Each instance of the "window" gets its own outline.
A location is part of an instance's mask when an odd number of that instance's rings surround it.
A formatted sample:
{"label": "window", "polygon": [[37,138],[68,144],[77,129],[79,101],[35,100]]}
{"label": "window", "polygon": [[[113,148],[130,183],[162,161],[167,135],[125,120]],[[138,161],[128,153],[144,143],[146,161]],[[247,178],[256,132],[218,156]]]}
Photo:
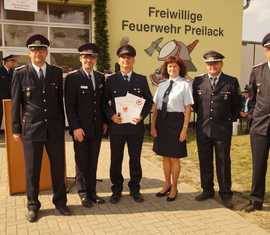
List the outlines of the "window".
{"label": "window", "polygon": [[62,68],[65,74],[66,73],[67,73],[75,69],[76,69],[80,68],[79,53],[51,53],[51,63]]}
{"label": "window", "polygon": [[58,3],[60,4],[47,3],[43,2],[38,4],[38,12],[16,11],[3,9],[3,4],[4,0],[0,0],[0,51],[2,51],[4,55],[10,52],[15,53],[21,53],[19,64],[25,64],[28,60],[26,44],[26,40],[33,34],[41,34],[47,37],[51,44],[48,57],[48,62],[63,68],[64,72],[66,73],[80,67],[79,54],[78,56],[77,48],[81,45],[90,41],[91,41],[92,28],[91,19],[91,6],[83,6],[66,4]]}
{"label": "window", "polygon": [[77,48],[81,45],[85,43],[89,42],[89,30],[87,29],[67,28],[63,28],[55,27],[50,29],[50,39],[52,43],[51,47],[56,48]]}
{"label": "window", "polygon": [[21,47],[25,47],[26,40],[32,35],[35,34],[41,34],[47,37],[48,37],[47,32],[47,27],[34,26],[14,25],[4,25],[5,42],[5,46]]}
{"label": "window", "polygon": [[50,22],[63,23],[82,24],[89,24],[89,17],[90,19],[89,9],[88,7],[74,6],[53,5],[52,5],[50,5]]}

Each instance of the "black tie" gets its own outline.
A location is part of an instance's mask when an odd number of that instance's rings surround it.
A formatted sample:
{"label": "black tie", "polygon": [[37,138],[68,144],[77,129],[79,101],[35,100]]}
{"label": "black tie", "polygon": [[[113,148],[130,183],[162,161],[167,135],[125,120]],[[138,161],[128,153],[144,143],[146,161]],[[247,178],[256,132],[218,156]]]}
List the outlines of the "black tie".
{"label": "black tie", "polygon": [[128,75],[125,75],[123,76],[125,81],[128,81]]}
{"label": "black tie", "polygon": [[169,87],[166,90],[163,96],[162,107],[161,111],[162,113],[162,117],[165,118],[166,118],[167,114],[167,108],[168,98],[170,93],[172,89],[173,84],[173,80],[171,80],[170,83]]}
{"label": "black tie", "polygon": [[88,74],[88,77],[92,84],[93,90],[95,90],[95,85],[93,80],[91,74]]}
{"label": "black tie", "polygon": [[216,85],[217,81],[217,77],[211,77],[212,88],[214,89]]}
{"label": "black tie", "polygon": [[42,69],[40,67],[39,72],[39,79],[43,81],[44,79],[44,74]]}

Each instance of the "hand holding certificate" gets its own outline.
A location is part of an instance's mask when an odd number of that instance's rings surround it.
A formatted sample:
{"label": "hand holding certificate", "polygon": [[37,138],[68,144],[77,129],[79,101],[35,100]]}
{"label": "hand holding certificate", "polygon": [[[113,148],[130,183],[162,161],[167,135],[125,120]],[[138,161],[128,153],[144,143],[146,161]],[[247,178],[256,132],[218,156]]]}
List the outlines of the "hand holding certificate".
{"label": "hand holding certificate", "polygon": [[140,119],[140,115],[144,105],[145,101],[146,100],[142,98],[137,96],[130,93],[126,93],[128,94],[126,96],[118,97],[115,98],[116,110],[116,112],[120,114],[122,121],[121,123],[128,123],[137,124],[137,120]]}

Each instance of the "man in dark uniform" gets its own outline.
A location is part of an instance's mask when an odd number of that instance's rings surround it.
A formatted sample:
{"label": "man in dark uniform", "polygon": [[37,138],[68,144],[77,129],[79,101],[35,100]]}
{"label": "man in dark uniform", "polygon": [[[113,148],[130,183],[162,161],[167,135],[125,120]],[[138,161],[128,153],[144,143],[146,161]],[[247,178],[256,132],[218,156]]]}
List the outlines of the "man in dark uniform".
{"label": "man in dark uniform", "polygon": [[[109,125],[110,144],[111,152],[111,157],[110,176],[112,184],[112,190],[111,203],[117,203],[120,199],[123,186],[122,165],[125,143],[127,143],[129,155],[130,180],[128,184],[131,195],[136,202],[141,202],[144,200],[140,192],[140,183],[142,176],[142,172],[140,160],[142,146],[144,135],[144,125],[143,121],[150,111],[152,106],[152,96],[150,92],[146,77],[137,73],[133,72],[133,66],[135,61],[136,51],[131,45],[124,45],[117,50],[117,55],[119,58],[120,72],[107,78],[105,88],[105,105],[107,118],[110,120]],[[116,113],[115,98],[116,97],[126,96],[127,92],[129,92],[137,96],[142,97],[146,100],[140,117],[134,117],[134,124],[129,123],[121,124],[121,116]]]}
{"label": "man in dark uniform", "polygon": [[26,214],[28,221],[33,222],[37,220],[38,214],[41,204],[38,199],[39,191],[39,183],[43,149],[46,147],[50,162],[53,188],[53,202],[57,210],[63,215],[70,215],[70,209],[66,206],[67,200],[65,182],[65,164],[64,141],[64,115],[63,100],[62,71],[60,68],[47,64],[46,59],[48,52],[49,42],[47,38],[38,34],[32,36],[27,40],[26,45],[29,50],[30,63],[15,70],[12,82],[12,124],[13,136],[16,141],[22,140],[24,150],[26,181],[27,203],[28,213]]}
{"label": "man in dark uniform", "polygon": [[0,67],[0,128],[1,128],[3,116],[3,108],[2,103],[3,99],[10,99],[11,97],[11,81],[13,74],[14,69],[16,65],[16,56],[12,55],[8,55],[10,56],[7,56],[2,59],[3,63]]}
{"label": "man in dark uniform", "polygon": [[92,207],[92,202],[97,203],[104,203],[104,200],[96,195],[96,175],[102,135],[106,127],[105,120],[104,105],[104,75],[92,69],[95,65],[98,51],[96,45],[91,43],[87,43],[79,47],[80,59],[82,66],[82,68],[69,74],[66,78],[65,87],[65,104],[67,116],[69,124],[70,132],[73,138],[74,143],[75,159],[78,170],[77,172],[78,190],[82,205],[85,207]]}
{"label": "man in dark uniform", "polygon": [[253,169],[252,184],[249,204],[246,206],[245,211],[250,212],[257,210],[262,210],[265,192],[265,180],[267,168],[267,161],[269,152],[270,142],[270,73],[270,33],[263,38],[262,44],[265,49],[265,54],[267,58],[267,62],[261,64],[254,67],[251,72],[249,85],[250,87],[250,98],[254,106],[252,110],[252,121],[250,131],[251,145],[252,155]]}
{"label": "man in dark uniform", "polygon": [[233,206],[231,201],[232,197],[231,184],[231,170],[230,151],[232,131],[232,122],[236,121],[239,116],[241,105],[241,97],[238,80],[235,78],[225,74],[222,71],[224,56],[216,51],[208,51],[203,57],[206,63],[208,73],[204,75],[195,78],[193,84],[194,110],[197,114],[197,127],[196,127],[198,151],[200,165],[201,185],[203,192],[194,198],[196,199],[194,200],[201,201],[214,197],[214,185],[213,180],[214,176],[213,167],[213,153],[215,150],[217,176],[219,187],[219,193],[223,203],[226,207],[230,208]]}

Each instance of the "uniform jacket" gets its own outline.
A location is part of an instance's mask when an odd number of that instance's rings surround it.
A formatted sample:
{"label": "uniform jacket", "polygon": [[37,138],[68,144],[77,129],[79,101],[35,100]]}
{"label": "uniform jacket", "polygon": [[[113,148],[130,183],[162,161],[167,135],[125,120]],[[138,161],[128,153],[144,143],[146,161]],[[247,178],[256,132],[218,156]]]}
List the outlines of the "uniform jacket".
{"label": "uniform jacket", "polygon": [[66,112],[69,124],[70,131],[71,135],[75,129],[82,128],[86,133],[87,137],[96,137],[102,135],[102,125],[105,121],[104,105],[104,77],[101,73],[94,71],[96,90],[93,89],[92,81],[87,77],[84,71],[81,69],[71,73],[66,77],[65,86],[65,102]]}
{"label": "uniform jacket", "polygon": [[145,76],[132,72],[132,74],[129,82],[124,80],[121,73],[117,73],[107,78],[105,85],[105,110],[107,117],[109,121],[109,130],[110,134],[139,134],[144,132],[144,125],[143,121],[142,121],[136,125],[130,124],[129,123],[125,124],[116,124],[111,121],[111,117],[116,113],[115,102],[114,98],[116,97],[125,96],[129,92],[140,97],[142,97],[146,100],[142,111],[141,115],[143,119],[148,115],[151,109],[153,101],[152,100],[152,96]]}
{"label": "uniform jacket", "polygon": [[223,139],[231,136],[232,132],[232,122],[238,119],[241,108],[241,97],[238,80],[237,79],[226,74],[222,73],[219,78],[218,82],[214,89],[212,89],[209,79],[207,74],[195,78],[193,84],[194,110],[197,114],[197,129],[199,135],[202,132],[208,136],[220,139]]}
{"label": "uniform jacket", "polygon": [[5,99],[10,99],[11,97],[11,82],[13,74],[13,70],[11,69],[9,73],[3,65],[1,66],[0,67],[0,100]]}
{"label": "uniform jacket", "polygon": [[15,70],[11,85],[12,101],[12,125],[13,133],[20,134],[25,140],[38,141],[45,141],[49,138],[62,138],[64,135],[64,119],[63,96],[62,71],[60,68],[47,64],[45,79],[40,80],[31,63]]}
{"label": "uniform jacket", "polygon": [[270,122],[270,72],[269,68],[268,63],[263,63],[253,68],[250,77],[250,81],[249,83],[251,95],[251,100],[253,104],[252,113],[252,123],[250,131],[251,133],[263,135],[267,135],[268,130]]}

